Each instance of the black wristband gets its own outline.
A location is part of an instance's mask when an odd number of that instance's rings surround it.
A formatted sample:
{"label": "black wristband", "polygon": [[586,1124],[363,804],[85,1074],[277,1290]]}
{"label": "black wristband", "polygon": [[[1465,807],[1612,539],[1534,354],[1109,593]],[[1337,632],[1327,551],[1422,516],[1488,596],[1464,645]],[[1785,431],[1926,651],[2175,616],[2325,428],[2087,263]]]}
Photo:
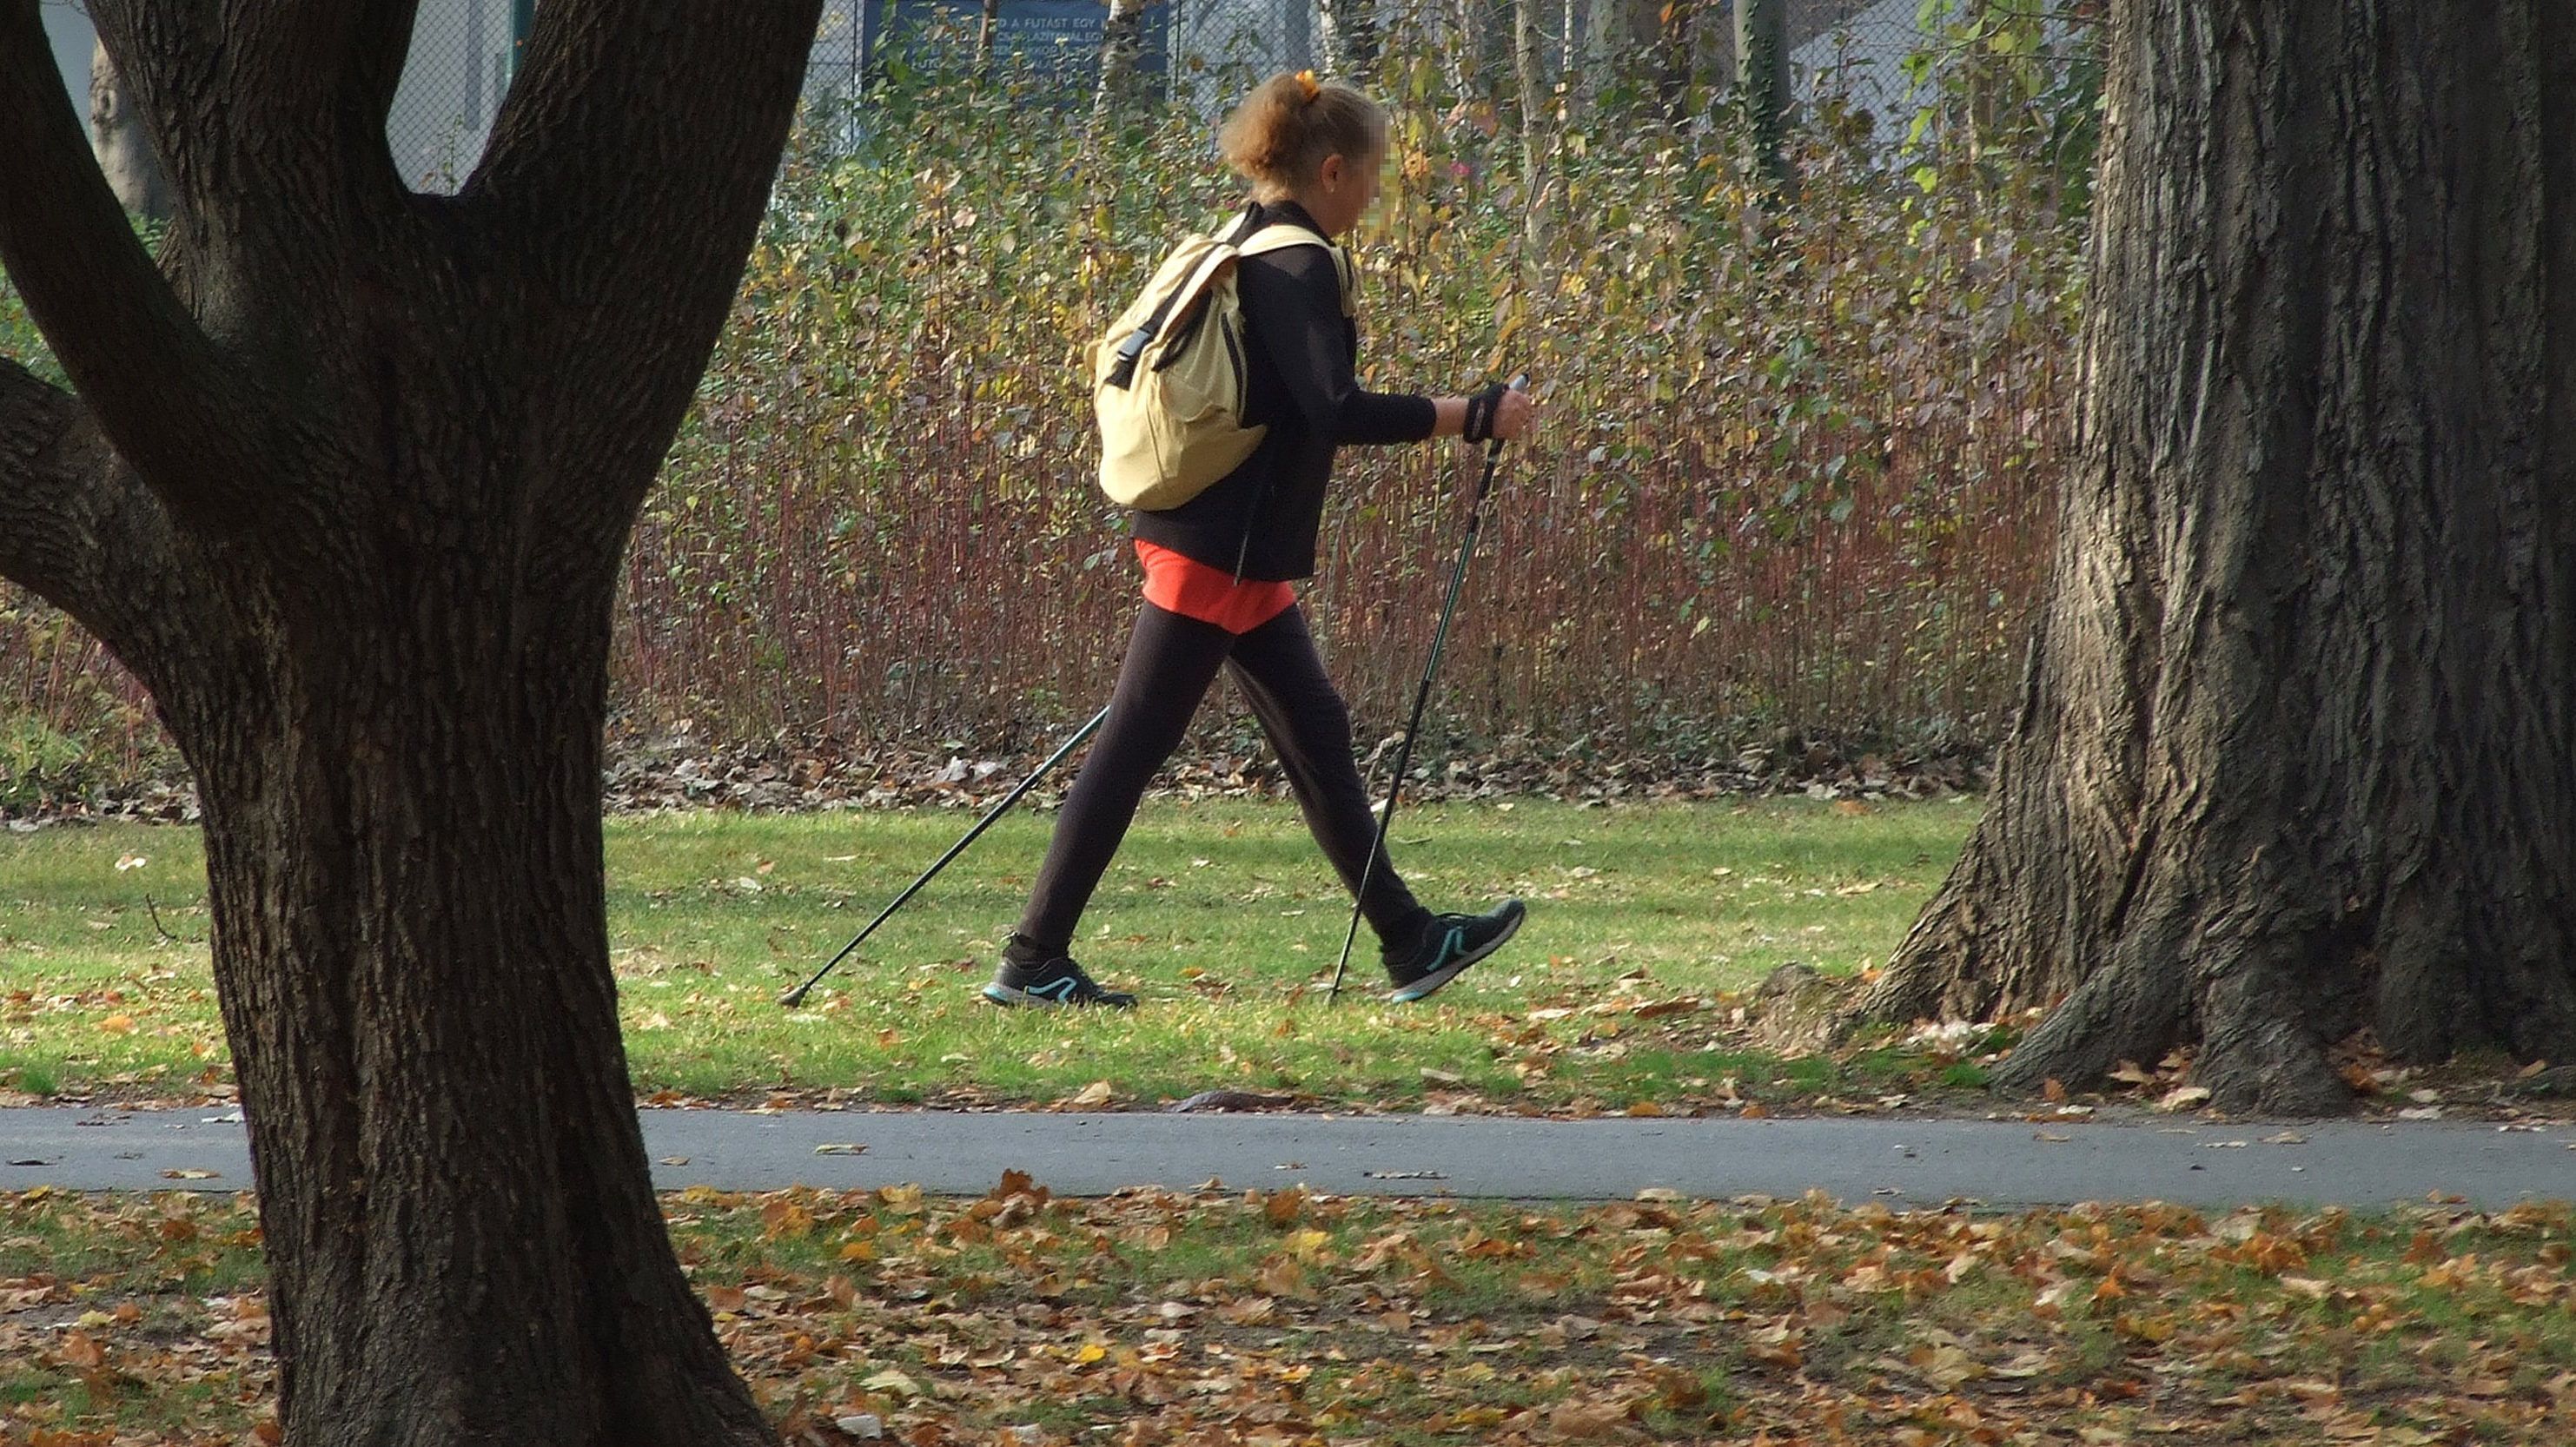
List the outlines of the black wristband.
{"label": "black wristband", "polygon": [[1506,387],[1500,383],[1495,383],[1467,397],[1463,428],[1464,439],[1470,442],[1483,442],[1491,439],[1493,423]]}

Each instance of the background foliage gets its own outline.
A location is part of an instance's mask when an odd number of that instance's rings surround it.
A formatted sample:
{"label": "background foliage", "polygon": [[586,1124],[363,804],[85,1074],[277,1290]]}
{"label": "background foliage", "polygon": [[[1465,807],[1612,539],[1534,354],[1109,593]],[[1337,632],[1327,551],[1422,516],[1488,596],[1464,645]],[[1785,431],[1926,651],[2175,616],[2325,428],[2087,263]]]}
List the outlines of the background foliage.
{"label": "background foliage", "polygon": [[[1797,734],[1887,750],[1974,747],[1998,732],[2072,434],[2073,341],[2096,84],[2081,58],[2004,13],[1958,23],[1895,125],[1876,125],[1824,86],[1804,99],[1789,193],[1762,182],[1720,97],[1657,83],[1553,84],[1526,108],[1503,75],[1391,36],[1374,88],[1394,105],[1397,142],[1380,211],[1361,229],[1366,380],[1383,389],[1453,391],[1526,369],[1546,405],[1543,437],[1510,454],[1448,659],[1436,744],[1719,754]],[[965,47],[889,69],[858,116],[821,117],[786,166],[735,315],[633,545],[617,669],[624,718],[640,730],[687,720],[701,738],[1012,749],[1090,713],[1113,678],[1136,588],[1118,513],[1096,493],[1081,351],[1179,231],[1211,220],[1240,195],[1213,156],[1208,119],[1180,107],[1130,107],[1103,118],[976,65]],[[1474,455],[1449,445],[1346,452],[1309,608],[1368,737],[1399,727],[1460,533]],[[82,634],[21,594],[0,594],[0,808],[153,767],[161,746],[136,693]],[[0,347],[43,364],[14,299],[0,290]],[[1230,704],[1201,729],[1249,727]]]}

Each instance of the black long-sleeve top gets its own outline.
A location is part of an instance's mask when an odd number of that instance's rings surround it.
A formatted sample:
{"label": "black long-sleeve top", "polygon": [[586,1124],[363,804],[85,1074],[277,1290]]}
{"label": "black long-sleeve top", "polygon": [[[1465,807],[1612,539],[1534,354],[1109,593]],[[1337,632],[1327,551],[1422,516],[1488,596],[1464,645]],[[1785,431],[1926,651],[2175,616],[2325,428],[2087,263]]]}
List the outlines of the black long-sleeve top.
{"label": "black long-sleeve top", "polygon": [[[1269,429],[1247,461],[1188,502],[1167,510],[1133,512],[1135,536],[1249,580],[1280,581],[1312,577],[1320,517],[1336,448],[1343,444],[1390,444],[1423,440],[1433,432],[1437,410],[1429,397],[1366,391],[1356,381],[1358,326],[1344,311],[1340,277],[1332,255],[1321,247],[1300,245],[1245,258],[1238,264],[1237,283],[1245,324],[1248,375],[1245,420]],[[1252,206],[1261,213],[1253,229],[1282,222],[1322,231],[1293,200]]]}

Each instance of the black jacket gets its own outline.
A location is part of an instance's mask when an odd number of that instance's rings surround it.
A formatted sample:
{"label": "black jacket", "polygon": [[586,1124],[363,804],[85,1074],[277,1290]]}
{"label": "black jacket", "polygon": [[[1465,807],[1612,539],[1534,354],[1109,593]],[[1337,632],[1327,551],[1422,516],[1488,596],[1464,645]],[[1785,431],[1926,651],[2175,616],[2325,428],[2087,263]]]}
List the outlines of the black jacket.
{"label": "black jacket", "polygon": [[[1196,497],[1173,509],[1132,513],[1135,536],[1249,580],[1300,580],[1315,573],[1316,538],[1335,451],[1340,444],[1388,444],[1423,440],[1431,435],[1437,414],[1429,397],[1368,392],[1356,385],[1357,326],[1343,311],[1339,275],[1330,253],[1317,246],[1295,246],[1244,259],[1236,272],[1249,356],[1245,421],[1270,429],[1249,459]],[[1259,226],[1282,222],[1321,230],[1300,206],[1288,201],[1259,206]]]}

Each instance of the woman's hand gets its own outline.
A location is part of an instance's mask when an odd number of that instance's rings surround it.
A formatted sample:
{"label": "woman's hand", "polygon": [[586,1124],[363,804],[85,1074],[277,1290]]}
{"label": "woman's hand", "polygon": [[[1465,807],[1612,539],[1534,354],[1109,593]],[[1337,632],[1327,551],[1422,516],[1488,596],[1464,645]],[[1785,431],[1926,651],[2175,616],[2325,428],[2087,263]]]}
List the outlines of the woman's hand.
{"label": "woman's hand", "polygon": [[1478,443],[1490,439],[1513,440],[1526,434],[1534,421],[1535,404],[1526,391],[1495,384],[1471,396],[1436,398],[1434,436],[1461,436]]}

